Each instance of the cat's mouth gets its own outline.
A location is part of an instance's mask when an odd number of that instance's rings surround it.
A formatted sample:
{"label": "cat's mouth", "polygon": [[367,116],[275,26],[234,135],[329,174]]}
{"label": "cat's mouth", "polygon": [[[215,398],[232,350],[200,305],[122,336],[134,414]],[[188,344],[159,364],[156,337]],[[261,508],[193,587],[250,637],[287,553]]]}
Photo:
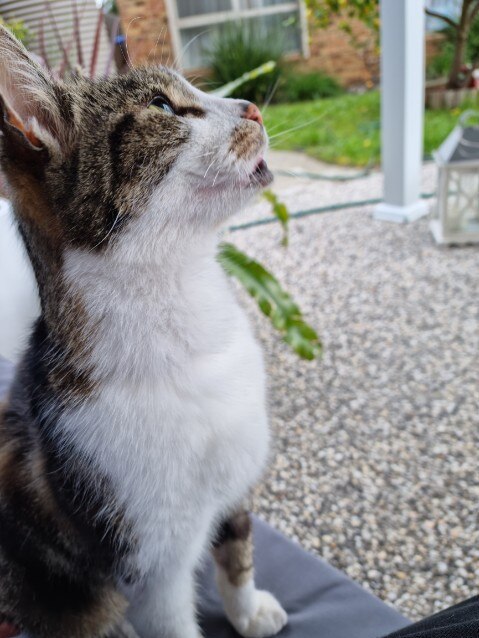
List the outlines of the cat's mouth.
{"label": "cat's mouth", "polygon": [[273,179],[273,175],[269,169],[264,159],[260,158],[254,170],[250,176],[250,184],[259,186],[259,187],[263,188],[267,186],[272,183]]}

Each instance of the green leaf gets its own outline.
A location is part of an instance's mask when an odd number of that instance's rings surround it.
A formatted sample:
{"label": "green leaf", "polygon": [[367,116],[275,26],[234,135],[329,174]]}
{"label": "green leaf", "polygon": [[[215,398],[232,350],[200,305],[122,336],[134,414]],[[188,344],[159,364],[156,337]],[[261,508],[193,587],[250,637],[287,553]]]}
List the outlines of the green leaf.
{"label": "green leaf", "polygon": [[289,211],[285,204],[279,201],[278,197],[270,190],[265,190],[262,194],[267,201],[271,203],[273,213],[281,224],[283,229],[283,237],[281,242],[283,246],[288,246],[289,232],[288,225],[290,217]]}
{"label": "green leaf", "polygon": [[281,286],[277,279],[260,264],[238,249],[230,243],[221,243],[218,256],[218,260],[228,274],[236,278],[257,302],[259,307],[264,314],[269,317],[274,327],[283,334],[284,339],[300,357],[311,361],[320,355],[322,348],[321,343],[315,330],[304,321],[301,311],[290,295]]}
{"label": "green leaf", "polygon": [[241,76],[235,80],[226,84],[210,93],[218,97],[226,97],[232,94],[237,88],[250,81],[255,79],[260,76],[270,73],[276,68],[276,62],[272,61],[269,61],[250,71],[246,72]]}

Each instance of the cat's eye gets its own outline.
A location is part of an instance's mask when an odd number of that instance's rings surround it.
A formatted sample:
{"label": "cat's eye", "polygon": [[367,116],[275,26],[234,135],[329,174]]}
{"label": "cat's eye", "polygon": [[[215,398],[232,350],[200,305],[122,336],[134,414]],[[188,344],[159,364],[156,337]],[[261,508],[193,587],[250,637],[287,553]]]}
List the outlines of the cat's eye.
{"label": "cat's eye", "polygon": [[149,103],[148,108],[150,109],[162,111],[169,114],[174,115],[175,111],[167,99],[161,96],[157,96]]}

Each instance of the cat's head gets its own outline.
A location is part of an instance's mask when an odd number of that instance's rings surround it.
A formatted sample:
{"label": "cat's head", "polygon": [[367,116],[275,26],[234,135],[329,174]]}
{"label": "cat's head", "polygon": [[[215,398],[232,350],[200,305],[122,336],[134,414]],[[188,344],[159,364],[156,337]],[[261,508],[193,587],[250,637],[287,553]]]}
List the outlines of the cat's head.
{"label": "cat's head", "polygon": [[52,78],[4,28],[0,27],[0,163],[9,183],[16,213],[28,234],[39,231],[49,242],[101,251],[135,224],[145,229],[152,238],[160,237],[165,228],[186,229],[216,226],[236,210],[255,193],[272,180],[264,161],[267,139],[258,109],[246,101],[219,98],[199,91],[173,71],[165,68],[137,69],[123,76],[93,81],[78,77],[66,82]]}

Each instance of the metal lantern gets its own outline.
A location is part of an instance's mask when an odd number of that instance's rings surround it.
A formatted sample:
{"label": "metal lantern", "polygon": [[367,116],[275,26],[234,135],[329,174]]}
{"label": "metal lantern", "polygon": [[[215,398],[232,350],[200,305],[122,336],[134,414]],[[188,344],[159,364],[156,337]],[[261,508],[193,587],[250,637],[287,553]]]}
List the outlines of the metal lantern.
{"label": "metal lantern", "polygon": [[438,181],[437,204],[435,217],[431,223],[431,230],[436,241],[441,244],[451,244],[479,242],[479,112],[473,111],[466,111],[459,120],[458,124],[435,153],[434,158],[438,167]]}

